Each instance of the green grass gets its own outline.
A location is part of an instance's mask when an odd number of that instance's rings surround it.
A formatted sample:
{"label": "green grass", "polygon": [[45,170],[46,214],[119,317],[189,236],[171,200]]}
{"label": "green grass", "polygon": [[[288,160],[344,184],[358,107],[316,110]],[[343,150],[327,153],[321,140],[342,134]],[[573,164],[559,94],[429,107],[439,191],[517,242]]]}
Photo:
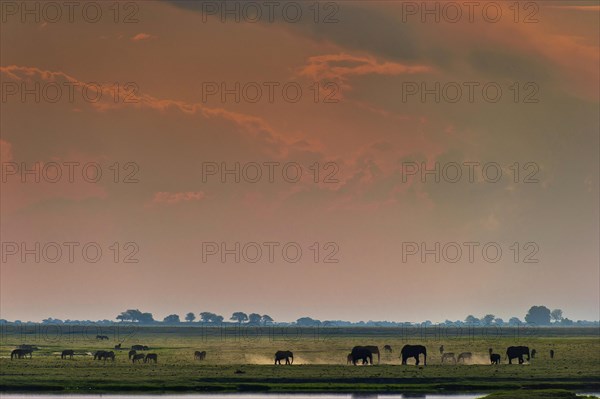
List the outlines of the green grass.
{"label": "green grass", "polygon": [[[416,336],[403,338],[397,329],[362,329],[306,330],[284,336],[270,334],[258,336],[198,328],[153,327],[136,329],[135,334],[126,336],[123,347],[138,343],[150,346],[150,352],[158,353],[158,364],[132,364],[127,359],[127,350],[119,351],[115,362],[93,361],[91,356],[83,354],[100,349],[111,349],[117,342],[111,337],[110,342],[83,338],[80,334],[65,335],[58,339],[42,339],[42,334],[26,337],[4,334],[0,343],[0,391],[28,391],[95,392],[228,392],[233,391],[306,392],[479,392],[509,391],[513,398],[570,398],[569,391],[600,391],[600,343],[596,329],[538,331],[534,336],[500,336],[485,338],[474,334],[469,337],[444,339]],[[392,354],[382,353],[381,364],[374,366],[346,366],[346,356],[352,347],[360,344],[390,345],[395,349]],[[399,351],[404,343],[427,345],[429,357],[427,366],[400,366]],[[538,350],[538,356],[527,365],[508,365],[504,359],[505,348],[511,345],[525,345]],[[438,348],[441,344],[454,353],[469,351],[475,353],[478,365],[441,365]],[[33,354],[33,359],[10,360],[10,351],[20,343],[36,344],[41,348]],[[285,349],[293,350],[295,357],[294,366],[273,366],[272,361],[273,352]],[[489,346],[503,356],[503,364],[493,367],[487,360]],[[60,360],[60,352],[64,349],[73,349],[79,354],[72,360]],[[194,350],[207,350],[206,361],[193,361]],[[556,359],[549,359],[549,349],[556,351]],[[534,390],[551,389],[537,396]],[[490,398],[503,398],[499,394]]]}

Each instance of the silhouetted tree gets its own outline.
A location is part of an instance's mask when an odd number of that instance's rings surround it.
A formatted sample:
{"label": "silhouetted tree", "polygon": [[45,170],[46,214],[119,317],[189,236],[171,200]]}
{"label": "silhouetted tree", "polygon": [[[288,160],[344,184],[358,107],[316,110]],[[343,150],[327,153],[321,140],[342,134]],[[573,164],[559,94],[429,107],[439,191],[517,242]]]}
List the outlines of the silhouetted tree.
{"label": "silhouetted tree", "polygon": [[563,311],[560,309],[555,309],[551,311],[550,315],[553,321],[558,322],[562,321],[563,317]]}
{"label": "silhouetted tree", "polygon": [[231,317],[230,320],[236,321],[239,323],[241,323],[248,320],[248,316],[246,313],[242,312],[234,312]]}
{"label": "silhouetted tree", "polygon": [[545,325],[549,325],[551,317],[550,315],[550,311],[547,307],[543,306],[532,306],[525,317],[525,319],[528,324]]}
{"label": "silhouetted tree", "polygon": [[255,325],[260,324],[262,317],[260,314],[254,313],[252,313],[248,315],[248,320],[249,324],[251,324]]}
{"label": "silhouetted tree", "polygon": [[469,324],[477,324],[481,321],[480,320],[472,315],[470,315],[465,318],[465,322]]}
{"label": "silhouetted tree", "polygon": [[274,322],[274,320],[268,315],[262,315],[261,319],[262,323],[266,325]]}
{"label": "silhouetted tree", "polygon": [[516,325],[520,325],[524,323],[518,318],[516,317],[511,317],[509,320],[508,324],[511,325],[515,326]]}
{"label": "silhouetted tree", "polygon": [[217,316],[213,313],[209,312],[202,312],[199,314],[201,322],[209,323],[213,320],[214,316]]}
{"label": "silhouetted tree", "polygon": [[200,312],[200,317],[203,322],[210,323],[220,323],[223,321],[223,317],[214,313],[210,312],[202,312],[201,314]]}
{"label": "silhouetted tree", "polygon": [[179,315],[175,314],[172,314],[167,316],[163,319],[164,324],[165,323],[180,323],[180,319]]}
{"label": "silhouetted tree", "polygon": [[567,318],[563,318],[560,323],[565,326],[571,326],[575,323],[573,321]]}
{"label": "silhouetted tree", "polygon": [[316,326],[321,324],[321,321],[319,320],[313,319],[309,317],[304,317],[297,319],[296,324],[299,326]]}
{"label": "silhouetted tree", "polygon": [[487,326],[491,325],[493,320],[494,320],[495,316],[496,315],[490,314],[486,314],[482,319],[483,324]]}
{"label": "silhouetted tree", "polygon": [[196,319],[196,317],[193,312],[189,312],[188,314],[187,312],[185,319],[186,321],[191,323],[192,322]]}
{"label": "silhouetted tree", "polygon": [[504,320],[501,318],[495,318],[494,320],[494,324],[500,326],[504,325]]}
{"label": "silhouetted tree", "polygon": [[124,321],[139,322],[139,323],[146,324],[154,322],[153,317],[151,313],[143,312],[137,309],[129,309],[117,316],[116,319],[120,321]]}

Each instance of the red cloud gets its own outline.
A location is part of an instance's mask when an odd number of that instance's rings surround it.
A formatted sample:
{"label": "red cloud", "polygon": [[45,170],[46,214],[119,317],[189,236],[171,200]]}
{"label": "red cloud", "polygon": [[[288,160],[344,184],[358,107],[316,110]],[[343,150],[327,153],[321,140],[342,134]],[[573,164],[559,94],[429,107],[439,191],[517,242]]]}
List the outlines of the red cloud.
{"label": "red cloud", "polygon": [[131,40],[135,42],[140,41],[147,40],[155,38],[155,36],[145,33],[138,33],[138,34],[132,37]]}
{"label": "red cloud", "polygon": [[198,192],[159,192],[155,193],[152,202],[158,204],[166,204],[171,205],[176,204],[181,202],[198,201],[202,200],[206,197],[204,192]]}
{"label": "red cloud", "polygon": [[306,76],[316,81],[329,80],[335,81],[347,88],[351,87],[347,83],[350,77],[374,74],[391,76],[407,74],[428,73],[433,71],[432,67],[424,65],[408,65],[392,62],[387,62],[379,63],[374,57],[364,56],[354,56],[344,53],[339,54],[334,54],[315,56],[308,58],[308,64],[301,68],[299,74],[302,76]]}

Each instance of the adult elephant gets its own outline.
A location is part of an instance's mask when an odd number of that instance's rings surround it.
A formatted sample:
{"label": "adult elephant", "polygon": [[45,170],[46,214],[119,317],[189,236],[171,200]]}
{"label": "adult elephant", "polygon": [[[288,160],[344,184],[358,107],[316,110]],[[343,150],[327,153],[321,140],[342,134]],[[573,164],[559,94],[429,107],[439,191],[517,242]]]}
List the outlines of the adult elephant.
{"label": "adult elephant", "polygon": [[73,359],[74,354],[74,350],[63,350],[61,353],[61,359],[66,359],[68,356],[71,359]]}
{"label": "adult elephant", "polygon": [[423,354],[424,360],[424,365],[426,365],[426,361],[427,357],[426,347],[422,345],[405,345],[401,351],[402,365],[406,365],[408,358],[414,358],[418,366],[420,362],[419,359],[419,355]]}
{"label": "adult elephant", "polygon": [[510,346],[509,348],[508,346],[506,353],[509,363],[510,364],[512,364],[512,359],[518,358],[519,364],[523,364],[524,363],[524,359],[523,358],[525,354],[527,357],[527,361],[530,361],[530,352],[528,347],[526,346]]}
{"label": "adult elephant", "polygon": [[293,364],[293,359],[294,357],[292,352],[290,351],[277,351],[274,356],[275,363],[273,364],[277,364],[281,365],[281,360],[285,360],[285,365],[289,365]]}
{"label": "adult elephant", "polygon": [[378,365],[380,361],[380,352],[378,346],[367,346],[364,348],[367,348],[370,352],[371,350],[372,355],[378,354],[377,355],[378,361]]}
{"label": "adult elephant", "polygon": [[372,348],[369,346],[355,346],[350,354],[352,361],[352,365],[356,365],[359,360],[362,360],[362,364],[373,364],[373,352],[368,348]]}

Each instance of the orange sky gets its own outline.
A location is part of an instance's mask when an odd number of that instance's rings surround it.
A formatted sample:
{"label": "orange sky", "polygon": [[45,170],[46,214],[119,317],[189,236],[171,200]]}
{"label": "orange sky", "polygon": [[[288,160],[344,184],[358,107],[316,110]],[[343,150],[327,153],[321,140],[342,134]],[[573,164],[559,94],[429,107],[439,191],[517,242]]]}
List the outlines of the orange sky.
{"label": "orange sky", "polygon": [[[127,308],[139,308],[161,318],[170,313],[213,311],[227,316],[234,311],[266,313],[281,321],[309,315],[318,319],[436,321],[493,313],[500,317],[523,316],[531,304],[563,309],[570,319],[597,319],[599,310],[599,157],[599,9],[595,3],[544,1],[516,13],[504,2],[497,23],[487,20],[498,3],[482,2],[469,22],[467,11],[455,24],[448,8],[439,21],[402,1],[322,3],[317,17],[307,3],[282,2],[282,8],[299,6],[303,16],[291,23],[277,8],[270,23],[264,8],[261,21],[249,22],[254,14],[228,15],[224,23],[212,11],[214,2],[152,2],[120,3],[116,9],[102,2],[96,24],[80,8],[54,22],[55,10],[40,8],[37,16],[18,8],[3,8],[0,41],[2,191],[0,317],[34,321],[50,316],[65,319],[110,319]],[[413,241],[431,248],[457,242],[464,254],[456,263],[403,253]],[[410,165],[437,166],[462,165],[463,176],[458,183],[408,176]],[[247,249],[236,263],[233,256],[207,255],[212,242]],[[484,179],[481,165],[493,162],[502,168],[502,177],[494,184]],[[485,260],[480,248],[492,242],[504,251],[498,263]],[[92,242],[103,251],[97,264],[83,257],[81,248]],[[291,263],[281,251],[286,243],[303,251],[298,263]],[[40,246],[40,263],[13,245]],[[409,90],[434,87],[440,84],[440,99]],[[239,184],[233,175],[220,176],[222,164],[231,169],[240,164]],[[468,260],[465,242],[479,242],[473,263]],[[22,170],[37,165],[43,172],[39,182]],[[478,162],[471,182],[465,162]],[[77,242],[71,263],[65,242]],[[487,100],[499,86],[503,93],[497,102]],[[265,243],[276,242],[272,263]],[[53,264],[55,246],[63,248],[62,256]],[[523,263],[533,250],[538,263]],[[257,242],[263,256],[253,264],[256,246]],[[258,164],[262,178],[252,183]],[[531,172],[537,182],[523,182]],[[62,177],[56,178],[56,165],[61,165]],[[128,254],[139,263],[124,263]],[[463,90],[456,103],[456,86]],[[471,102],[466,88],[474,87]],[[338,263],[323,262],[328,255]],[[298,164],[303,174],[295,179]],[[69,163],[74,174],[69,182]]]}

